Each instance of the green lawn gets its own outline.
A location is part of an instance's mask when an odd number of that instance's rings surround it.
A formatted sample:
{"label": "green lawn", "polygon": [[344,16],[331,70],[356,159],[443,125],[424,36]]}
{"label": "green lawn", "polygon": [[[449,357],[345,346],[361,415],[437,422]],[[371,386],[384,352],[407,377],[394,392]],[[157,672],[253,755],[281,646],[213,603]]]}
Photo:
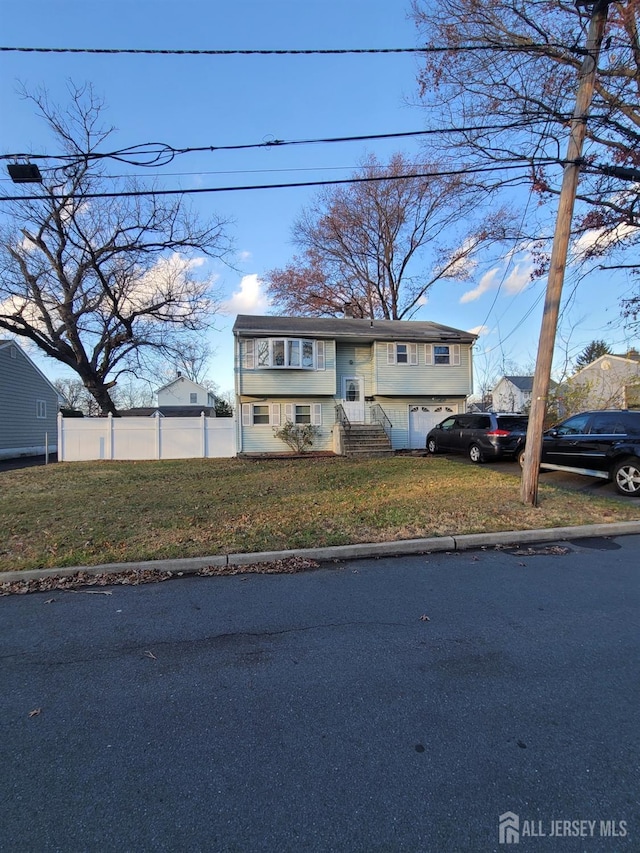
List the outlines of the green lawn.
{"label": "green lawn", "polygon": [[524,507],[519,501],[519,479],[509,474],[514,466],[506,464],[504,473],[439,457],[404,456],[353,460],[337,457],[266,460],[186,460],[157,462],[67,463],[0,473],[0,571],[297,548],[483,532],[565,526],[640,518],[640,504],[636,501],[620,502],[556,489],[541,482],[538,508]]}

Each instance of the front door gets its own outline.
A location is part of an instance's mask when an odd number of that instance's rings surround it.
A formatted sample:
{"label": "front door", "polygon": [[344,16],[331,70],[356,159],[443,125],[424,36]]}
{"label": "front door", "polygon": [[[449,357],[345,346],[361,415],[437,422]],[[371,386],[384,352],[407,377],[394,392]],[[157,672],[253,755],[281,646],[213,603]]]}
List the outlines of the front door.
{"label": "front door", "polygon": [[364,401],[364,382],[362,377],[343,377],[343,397],[342,404],[348,419],[351,423],[364,423],[365,416]]}

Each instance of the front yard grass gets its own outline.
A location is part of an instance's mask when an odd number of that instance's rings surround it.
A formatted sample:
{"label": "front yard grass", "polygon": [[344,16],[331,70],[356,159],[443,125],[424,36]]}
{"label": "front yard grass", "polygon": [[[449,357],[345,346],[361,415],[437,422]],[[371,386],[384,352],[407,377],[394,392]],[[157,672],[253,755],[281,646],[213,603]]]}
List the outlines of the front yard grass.
{"label": "front yard grass", "polygon": [[566,526],[640,519],[640,504],[633,500],[622,502],[562,490],[540,483],[539,508],[524,507],[519,500],[519,481],[508,464],[504,473],[439,457],[406,456],[352,460],[338,457],[265,460],[177,460],[173,461],[65,463],[0,473],[0,571],[302,548],[460,534]]}

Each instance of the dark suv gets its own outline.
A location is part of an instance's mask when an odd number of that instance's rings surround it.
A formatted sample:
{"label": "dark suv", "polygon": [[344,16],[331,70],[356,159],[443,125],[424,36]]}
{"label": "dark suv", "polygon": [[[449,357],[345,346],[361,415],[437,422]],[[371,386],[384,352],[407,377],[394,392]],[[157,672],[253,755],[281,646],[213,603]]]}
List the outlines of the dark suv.
{"label": "dark suv", "polygon": [[528,420],[526,415],[507,413],[455,414],[447,418],[431,430],[426,436],[426,448],[428,452],[434,454],[438,452],[453,453],[462,453],[468,455],[472,462],[479,463],[490,459],[517,458],[525,443]]}
{"label": "dark suv", "polygon": [[613,481],[618,492],[624,495],[635,496],[640,495],[640,411],[622,410],[604,410],[586,412],[575,415],[545,431],[542,445],[541,468],[545,470],[560,470]]}

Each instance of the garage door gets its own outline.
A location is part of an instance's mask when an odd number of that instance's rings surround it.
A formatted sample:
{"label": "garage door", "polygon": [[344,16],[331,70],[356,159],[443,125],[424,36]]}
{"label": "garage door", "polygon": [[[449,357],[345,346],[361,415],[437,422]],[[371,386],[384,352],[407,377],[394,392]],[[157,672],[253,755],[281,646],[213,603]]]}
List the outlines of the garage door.
{"label": "garage door", "polygon": [[439,406],[435,407],[421,406],[411,406],[409,412],[409,443],[410,449],[424,449],[426,440],[426,436],[430,429],[436,425],[454,411],[451,407]]}

